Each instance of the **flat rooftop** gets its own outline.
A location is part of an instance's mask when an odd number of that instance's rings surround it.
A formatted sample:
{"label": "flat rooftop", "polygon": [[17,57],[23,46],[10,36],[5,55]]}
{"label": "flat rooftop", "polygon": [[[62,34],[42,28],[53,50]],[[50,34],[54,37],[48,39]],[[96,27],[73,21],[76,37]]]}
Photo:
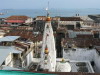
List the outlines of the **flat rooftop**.
{"label": "flat rooftop", "polygon": [[[71,67],[71,72],[87,72],[87,73],[94,73],[94,71],[89,61],[75,61],[75,60],[68,60],[68,59],[65,59],[65,62],[69,63]],[[40,59],[36,58],[34,60],[31,66],[30,66],[30,69],[31,67],[33,68],[34,67],[34,64],[35,66],[38,65],[39,62],[40,62]],[[60,62],[61,62],[62,58],[58,58],[56,60],[57,61],[57,65],[59,65]],[[37,60],[35,61],[35,60]],[[38,61],[36,62],[36,61]],[[33,66],[32,65],[33,65]],[[66,66],[67,66],[67,65]],[[67,71],[67,70],[66,71]]]}
{"label": "flat rooftop", "polygon": [[[94,73],[94,71],[89,61],[79,61],[75,60],[65,59],[65,62],[69,63],[71,67],[71,72],[81,72]],[[61,63],[62,58],[57,58],[57,63],[58,65],[60,61]]]}
{"label": "flat rooftop", "polygon": [[93,68],[91,67],[89,62],[83,62],[77,61],[79,62],[70,62],[71,68],[72,68],[72,72],[83,72],[94,73]]}

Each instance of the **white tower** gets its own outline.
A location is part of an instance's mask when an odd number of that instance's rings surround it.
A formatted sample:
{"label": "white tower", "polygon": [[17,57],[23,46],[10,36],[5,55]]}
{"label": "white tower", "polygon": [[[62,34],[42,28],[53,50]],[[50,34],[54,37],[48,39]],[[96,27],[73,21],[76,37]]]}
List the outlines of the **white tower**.
{"label": "white tower", "polygon": [[[54,38],[53,31],[51,24],[51,17],[50,19],[49,14],[47,11],[47,17],[46,21],[45,26],[43,37],[43,42],[41,54],[41,66],[42,68],[47,70],[50,71],[55,71],[56,63],[56,55],[55,42]],[[48,9],[47,8],[47,10],[48,10]]]}

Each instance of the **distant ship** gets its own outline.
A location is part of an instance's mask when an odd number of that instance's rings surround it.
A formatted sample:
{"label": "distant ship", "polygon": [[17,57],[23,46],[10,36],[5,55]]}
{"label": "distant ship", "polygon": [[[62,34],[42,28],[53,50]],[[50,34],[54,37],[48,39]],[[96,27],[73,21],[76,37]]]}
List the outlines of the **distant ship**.
{"label": "distant ship", "polygon": [[5,13],[0,12],[0,15],[4,15],[8,13],[8,11],[5,11]]}
{"label": "distant ship", "polygon": [[0,13],[0,15],[4,15],[4,13]]}

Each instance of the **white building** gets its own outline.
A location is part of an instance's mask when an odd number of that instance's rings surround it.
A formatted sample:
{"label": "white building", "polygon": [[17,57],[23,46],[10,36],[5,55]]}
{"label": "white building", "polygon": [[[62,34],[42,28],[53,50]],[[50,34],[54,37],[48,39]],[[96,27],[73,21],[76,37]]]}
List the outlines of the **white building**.
{"label": "white building", "polygon": [[19,38],[19,36],[5,36],[7,37],[0,38],[0,56],[1,54],[0,59],[1,59],[0,64],[1,67],[0,68],[3,69],[3,66],[1,65],[12,67],[17,67],[21,65],[16,65],[19,63],[15,64],[15,60],[16,62],[18,58],[19,61],[19,54],[23,51],[19,51],[15,48],[16,47],[12,45],[15,40]]}
{"label": "white building", "polygon": [[[81,61],[85,62],[83,61],[90,62],[90,65],[93,65],[91,67],[94,72],[99,72],[100,74],[99,70],[100,72],[100,63],[99,65],[100,61],[99,58],[100,60],[100,56],[97,50],[95,49],[81,48],[73,48],[69,49],[64,49],[64,50],[63,54],[64,52],[63,56],[66,60],[67,59],[74,61]],[[94,63],[93,64],[93,62],[94,62]]]}

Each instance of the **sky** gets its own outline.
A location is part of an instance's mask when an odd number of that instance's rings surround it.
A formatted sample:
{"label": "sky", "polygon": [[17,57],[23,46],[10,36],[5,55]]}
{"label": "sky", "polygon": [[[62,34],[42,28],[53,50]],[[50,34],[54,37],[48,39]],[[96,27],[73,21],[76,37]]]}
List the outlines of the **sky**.
{"label": "sky", "polygon": [[49,1],[50,5],[49,7],[51,8],[58,9],[70,9],[77,8],[75,9],[80,8],[78,9],[83,8],[100,8],[100,0],[5,0],[0,0],[0,9],[43,9],[47,7],[48,1]]}

